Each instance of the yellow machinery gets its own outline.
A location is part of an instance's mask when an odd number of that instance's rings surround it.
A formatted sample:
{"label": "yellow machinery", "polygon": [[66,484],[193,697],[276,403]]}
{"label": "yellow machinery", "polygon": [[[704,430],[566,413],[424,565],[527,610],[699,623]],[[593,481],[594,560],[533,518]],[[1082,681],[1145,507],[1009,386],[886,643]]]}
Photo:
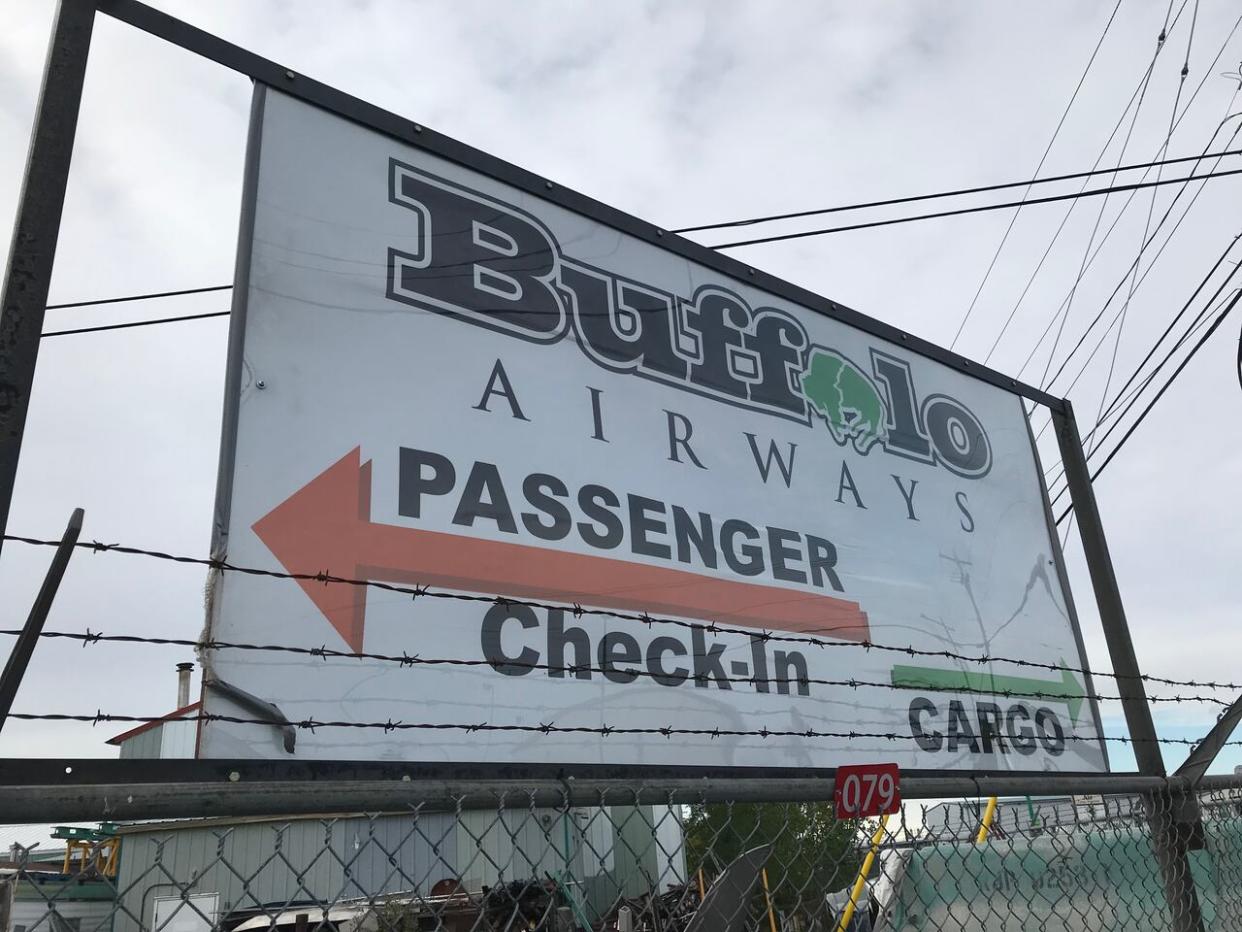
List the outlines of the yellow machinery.
{"label": "yellow machinery", "polygon": [[118,858],[121,839],[116,834],[116,827],[111,823],[101,823],[97,829],[66,826],[56,826],[51,837],[66,841],[66,851],[62,869],[62,874],[83,876],[92,874],[113,879],[117,875]]}

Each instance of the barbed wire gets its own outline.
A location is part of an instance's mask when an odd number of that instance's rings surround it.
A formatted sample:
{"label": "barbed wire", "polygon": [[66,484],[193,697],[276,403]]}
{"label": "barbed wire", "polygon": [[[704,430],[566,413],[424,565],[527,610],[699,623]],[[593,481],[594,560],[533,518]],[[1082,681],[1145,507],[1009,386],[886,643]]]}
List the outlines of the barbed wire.
{"label": "barbed wire", "polygon": [[[482,659],[424,657],[416,653],[388,654],[372,652],[340,650],[326,646],[315,647],[223,641],[214,639],[191,639],[91,632],[88,628],[85,632],[43,631],[39,637],[82,641],[83,648],[101,642],[186,647],[198,650],[229,650],[294,654],[325,660],[333,658],[394,663],[401,667],[438,666],[495,668],[499,666],[573,676],[577,674],[622,674],[659,680],[668,678],[669,674],[633,667],[605,667],[588,664],[549,664],[516,660],[495,661]],[[925,684],[914,686],[862,679],[829,679],[804,676],[769,677],[697,674],[687,676],[686,680],[696,682],[720,681],[753,685],[800,686],[815,685],[855,689],[865,688],[1039,699],[1059,702],[1076,700],[1123,701],[1123,696],[1084,692],[1048,691],[944,686]],[[1232,703],[1210,696],[1177,696],[1146,696],[1151,703],[1206,703],[1227,707]],[[0,637],[21,635],[21,629],[0,629]]]}
{"label": "barbed wire", "polygon": [[[535,724],[449,723],[408,722],[390,719],[385,722],[337,720],[251,718],[204,712],[180,716],[143,716],[106,713],[99,710],[93,714],[51,713],[9,713],[8,718],[29,721],[61,721],[89,723],[95,725],[111,723],[151,724],[171,721],[237,724],[289,728],[314,732],[320,728],[382,730],[385,734],[400,731],[461,731],[466,733],[501,732],[552,734],[594,734],[603,737],[634,735],[691,736],[717,738],[723,737],[868,739],[920,741],[920,736],[898,732],[822,731],[811,729],[782,730],[774,729],[681,728],[672,726],[561,726],[551,722]],[[1200,740],[1183,738],[1136,738],[1122,735],[1082,734],[1072,732],[1059,737],[1065,741],[1093,743],[1101,741],[1135,745],[1149,743],[1196,746]],[[991,737],[998,746],[1008,743],[1007,736],[1000,734]],[[1242,746],[1242,740],[1224,742],[1221,746]]]}
{"label": "barbed wire", "polygon": [[[542,610],[567,610],[577,617],[590,616],[642,623],[648,626],[659,624],[716,634],[732,634],[756,638],[762,642],[791,643],[822,648],[857,648],[901,654],[906,656],[949,659],[978,664],[1004,663],[1019,667],[1149,683],[1168,686],[1215,690],[1242,690],[1242,685],[1230,682],[1183,680],[1147,674],[1122,674],[1085,667],[1051,663],[991,654],[972,655],[946,649],[930,649],[880,643],[869,640],[829,640],[797,634],[776,634],[771,631],[728,626],[713,622],[699,622],[605,609],[584,607],[577,603],[553,603],[495,595],[472,594],[433,589],[428,586],[407,586],[379,581],[336,576],[327,572],[299,573],[235,565],[220,559],[188,556],[96,540],[78,542],[73,546],[96,553],[116,553],[140,556],[250,576],[363,587],[409,596],[505,606],[521,606]],[[63,541],[5,534],[3,540],[35,546],[60,547]]]}

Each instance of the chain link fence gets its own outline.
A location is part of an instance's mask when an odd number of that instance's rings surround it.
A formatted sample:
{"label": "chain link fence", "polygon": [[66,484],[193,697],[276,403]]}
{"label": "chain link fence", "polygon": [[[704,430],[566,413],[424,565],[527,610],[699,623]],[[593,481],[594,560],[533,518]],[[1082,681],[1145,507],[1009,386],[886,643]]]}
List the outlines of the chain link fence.
{"label": "chain link fence", "polygon": [[[2,872],[0,932],[420,932],[424,930],[629,930],[633,932],[834,932],[838,930],[1162,930],[1196,924],[1205,930],[1242,929],[1242,781],[1215,779],[1212,789],[1183,794],[1002,798],[989,822],[985,798],[909,801],[887,820],[836,821],[831,802],[756,802],[734,784],[705,783],[697,798],[682,792],[656,803],[642,787],[601,792],[591,806],[567,790],[559,806],[545,794],[517,788],[501,790],[487,806],[474,794],[360,814],[344,792],[333,811],[231,816],[224,805],[214,817],[107,823],[68,832],[44,826],[41,843],[13,841]],[[1173,919],[1150,826],[1164,816],[1174,820],[1191,877],[1198,916]]]}

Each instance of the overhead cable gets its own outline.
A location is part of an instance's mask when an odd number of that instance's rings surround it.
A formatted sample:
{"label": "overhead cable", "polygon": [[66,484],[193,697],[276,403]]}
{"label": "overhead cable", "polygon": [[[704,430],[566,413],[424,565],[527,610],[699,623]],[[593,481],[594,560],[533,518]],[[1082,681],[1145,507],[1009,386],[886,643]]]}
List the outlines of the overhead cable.
{"label": "overhead cable", "polygon": [[[1062,333],[1077,286],[1095,261],[1135,197],[1137,192],[1132,192],[1091,255],[1080,269],[1068,296],[1052,316],[1039,339],[1032,348],[1017,377],[1021,376],[1054,326],[1061,321],[1041,382],[1047,375]],[[1060,224],[1050,239],[1045,251],[1010,312],[1005,323],[984,360],[987,365],[1052,250],[1065,228],[1077,202],[1073,201],[1063,216]],[[1235,21],[1187,102],[1176,118],[1164,144],[1166,146],[1176,128],[1180,125],[1201,93],[1213,68],[1217,65],[1237,30],[1242,26],[1242,14]],[[1141,80],[1095,162],[1098,166],[1143,85]],[[1211,158],[1208,150],[1225,121],[1223,120],[1204,147],[1202,158]],[[1144,171],[1142,178],[1146,178],[1148,172]],[[1230,109],[1226,108],[1225,115],[1229,115]]]}
{"label": "overhead cable", "polygon": [[[1041,387],[1046,391],[1052,386],[1065,370],[1070,361],[1084,344],[1097,323],[1101,320],[1114,299],[1119,293],[1135,264],[1133,263],[1127,268],[1100,310],[1086,327],[1069,353],[1062,361],[1056,372],[1049,378],[1040,380]],[[1152,259],[1140,280],[1140,284],[1163,254],[1169,243],[1202,193],[1204,186],[1200,186],[1193,195],[1190,202],[1160,248]],[[1158,234],[1180,198],[1188,186],[1188,184],[1181,189],[1170,203],[1151,235],[1149,242]],[[1071,388],[1084,373],[1086,362],[1080,371],[1071,384]],[[1091,360],[1098,351],[1100,344],[1099,343],[1089,356],[1087,362]],[[1242,130],[1241,123],[1232,136],[1236,137]],[[1141,257],[1136,257],[1135,263],[1139,261]],[[1226,121],[1222,121],[1219,126],[1223,126]],[[1042,428],[1037,437],[1043,434]],[[1068,393],[1067,388],[1062,394]],[[1029,356],[1028,361],[1033,358]],[[1186,179],[1177,179],[1183,181]]]}
{"label": "overhead cable", "polygon": [[[1239,291],[1224,310],[1198,341],[1172,374],[1131,425],[1125,434],[1100,465],[1090,474],[1092,483],[1103,472],[1128,441],[1150,412],[1202,347],[1211,337],[1227,317],[1242,297],[1242,291]],[[1072,504],[1055,520],[1058,525],[1072,512]]]}
{"label": "overhead cable", "polygon": [[[1214,312],[1232,299],[1240,289],[1236,289],[1218,303],[1216,299],[1228,283],[1227,279],[1196,317],[1187,330],[1169,350],[1157,365],[1127,397],[1125,407],[1117,413],[1116,419],[1102,435],[1087,457],[1089,462],[1098,452],[1098,448],[1120,427],[1128,413],[1135,407],[1140,397],[1153,382],[1163,368],[1183,346],[1211,320]],[[1054,506],[1067,492],[1067,487],[1062,487],[1050,503]],[[1097,423],[1097,429],[1102,425]]]}
{"label": "overhead cable", "polygon": [[1015,208],[1027,205],[1054,203],[1098,196],[1105,196],[1118,192],[1145,189],[1171,184],[1186,183],[1242,174],[1242,168],[1224,171],[1148,182],[1118,185],[1032,199],[969,207],[910,216],[857,223],[710,245],[709,248],[718,250],[785,241],[912,222]]}
{"label": "overhead cable", "polygon": [[65,309],[158,299],[229,290],[233,287],[232,284],[219,285],[171,291],[141,294],[48,305],[46,310]]}
{"label": "overhead cable", "polygon": [[[1156,340],[1105,410],[1103,416],[1089,432],[1082,437],[1087,442],[1101,425],[1112,417],[1118,406],[1128,400],[1127,393],[1165,340],[1176,327],[1212,278],[1224,263],[1242,234],[1233,238],[1166,328]],[[1188,337],[1198,321],[1205,315],[1209,315],[1217,299],[1228,283],[1239,270],[1235,263],[1234,268],[1198,313],[1186,333],[1177,342],[1171,352],[1176,351]],[[1063,464],[1058,461],[1047,468],[1044,473],[1050,487],[1059,481],[1064,472]],[[1134,389],[1135,394],[1141,392],[1150,382],[1150,377],[1160,370],[1158,366],[1145,381]],[[1058,475],[1052,477],[1054,470]]]}
{"label": "overhead cable", "polygon": [[[1095,433],[1101,421],[1114,374],[1121,341],[1137,284],[1137,268],[1148,243],[1148,234],[1158,194],[1153,189],[1147,212],[1143,232],[1139,241],[1139,248],[1126,299],[1123,304],[1103,389],[1101,393],[1094,426],[1091,433]],[[1189,70],[1189,63],[1197,19],[1199,0],[1195,0],[1184,65],[1181,71],[1169,120],[1169,126],[1160,155],[1165,155],[1174,130],[1178,107]],[[1157,169],[1157,181],[1162,177],[1163,167]],[[1098,441],[1093,444],[1093,449],[1098,446]]]}
{"label": "overhead cable", "polygon": [[177,322],[190,321],[211,318],[229,316],[231,311],[222,311],[127,322],[45,332],[40,337],[45,338],[126,329]]}

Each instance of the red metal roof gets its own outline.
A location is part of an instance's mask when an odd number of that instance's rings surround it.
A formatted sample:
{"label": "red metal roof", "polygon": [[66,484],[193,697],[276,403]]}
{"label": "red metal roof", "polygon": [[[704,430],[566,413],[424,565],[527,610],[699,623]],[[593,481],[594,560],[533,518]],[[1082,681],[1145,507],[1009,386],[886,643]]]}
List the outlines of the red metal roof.
{"label": "red metal roof", "polygon": [[119,745],[123,742],[139,735],[170,720],[176,719],[195,711],[201,708],[201,700],[171,712],[157,720],[143,723],[134,728],[107,740],[106,743],[113,745]]}

